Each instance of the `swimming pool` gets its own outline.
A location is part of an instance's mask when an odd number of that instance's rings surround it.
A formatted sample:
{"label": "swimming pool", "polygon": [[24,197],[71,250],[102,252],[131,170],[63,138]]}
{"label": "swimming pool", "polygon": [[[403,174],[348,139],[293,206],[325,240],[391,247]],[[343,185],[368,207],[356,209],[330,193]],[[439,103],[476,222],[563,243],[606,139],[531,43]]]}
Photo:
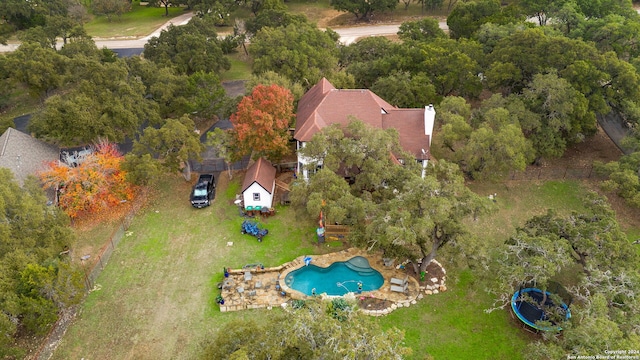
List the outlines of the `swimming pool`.
{"label": "swimming pool", "polygon": [[313,295],[313,288],[316,294],[326,293],[328,295],[340,296],[350,292],[357,292],[360,282],[362,285],[362,291],[371,291],[379,289],[384,282],[383,276],[376,270],[371,267],[367,259],[361,256],[357,256],[343,262],[335,262],[328,267],[324,268],[312,264],[304,266],[289,273],[285,278],[285,283],[288,287],[308,295]]}

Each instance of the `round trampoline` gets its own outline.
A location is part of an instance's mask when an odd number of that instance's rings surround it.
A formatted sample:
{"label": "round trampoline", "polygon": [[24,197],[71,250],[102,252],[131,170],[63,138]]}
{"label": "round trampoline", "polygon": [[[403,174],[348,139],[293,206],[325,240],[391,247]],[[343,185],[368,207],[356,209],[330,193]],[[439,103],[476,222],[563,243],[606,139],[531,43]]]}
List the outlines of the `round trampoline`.
{"label": "round trampoline", "polygon": [[[565,320],[570,319],[571,315],[569,308],[564,302],[558,305],[553,302],[550,292],[544,292],[537,288],[529,288],[517,290],[511,300],[511,307],[516,316],[525,324],[534,329],[542,331],[559,331],[563,328],[556,324],[552,317],[543,309],[552,309],[561,318]],[[551,322],[552,326],[542,326],[535,323],[539,321],[547,321]]]}

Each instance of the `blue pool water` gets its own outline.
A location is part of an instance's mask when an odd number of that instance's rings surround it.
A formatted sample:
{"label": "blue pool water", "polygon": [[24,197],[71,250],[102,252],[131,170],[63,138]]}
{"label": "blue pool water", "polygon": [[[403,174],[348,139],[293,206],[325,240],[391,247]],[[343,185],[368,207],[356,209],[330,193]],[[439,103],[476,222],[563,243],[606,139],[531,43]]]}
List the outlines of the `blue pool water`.
{"label": "blue pool water", "polygon": [[362,291],[371,291],[379,289],[384,282],[383,276],[376,270],[371,267],[367,259],[360,256],[358,256],[344,262],[336,262],[325,268],[311,264],[292,271],[286,276],[285,281],[286,285],[293,289],[301,292],[307,295],[312,295],[312,289],[315,289],[316,294],[320,294],[325,293],[329,295],[341,296],[349,292],[357,292],[358,288],[358,282],[362,283]]}

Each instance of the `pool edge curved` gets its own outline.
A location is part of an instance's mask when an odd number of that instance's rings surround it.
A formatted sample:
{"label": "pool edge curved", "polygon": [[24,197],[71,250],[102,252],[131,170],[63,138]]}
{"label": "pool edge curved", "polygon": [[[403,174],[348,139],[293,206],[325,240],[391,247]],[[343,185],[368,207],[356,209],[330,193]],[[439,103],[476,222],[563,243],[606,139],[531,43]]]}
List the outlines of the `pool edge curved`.
{"label": "pool edge curved", "polygon": [[[291,270],[279,280],[291,290],[299,292],[307,297],[322,295],[330,297],[342,297],[351,293],[359,295],[366,295],[382,289],[385,283],[385,278],[383,274],[373,266],[367,257],[360,255],[356,255],[344,260],[336,260],[328,264],[319,265],[312,262],[307,265],[306,258],[304,265]],[[345,283],[361,284],[359,289],[354,288],[350,290]],[[340,286],[334,287],[327,285],[335,281]],[[321,276],[312,280],[308,278],[314,274]],[[341,279],[346,275],[350,280],[340,281],[336,279]],[[347,269],[348,275],[341,271],[342,269]],[[312,292],[317,288],[317,293]]]}

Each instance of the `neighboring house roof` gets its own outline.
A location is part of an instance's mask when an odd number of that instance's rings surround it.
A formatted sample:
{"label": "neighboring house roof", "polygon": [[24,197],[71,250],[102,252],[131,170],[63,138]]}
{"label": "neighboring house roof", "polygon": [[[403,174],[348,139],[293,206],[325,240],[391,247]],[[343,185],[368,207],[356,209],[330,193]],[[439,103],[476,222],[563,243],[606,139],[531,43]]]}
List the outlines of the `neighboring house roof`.
{"label": "neighboring house roof", "polygon": [[269,193],[272,193],[276,175],[276,169],[270,162],[263,158],[260,158],[248,168],[242,186],[241,192],[243,192],[251,186],[254,182],[257,183]]}
{"label": "neighboring house roof", "polygon": [[0,137],[0,166],[11,170],[21,186],[28,175],[36,175],[38,172],[46,169],[45,163],[59,159],[59,149],[56,147],[43,142],[19,131],[13,128],[8,128]]}
{"label": "neighboring house roof", "polygon": [[345,126],[354,118],[358,119],[371,126],[384,129],[391,128],[397,129],[401,146],[406,150],[414,154],[417,159],[427,159],[423,153],[428,154],[430,140],[425,129],[425,109],[400,109],[390,104],[369,90],[364,89],[350,90],[344,90],[336,89],[327,79],[323,78],[302,97],[298,104],[296,124],[294,138],[299,141],[310,141],[313,135],[325,127],[334,124],[339,124]]}

